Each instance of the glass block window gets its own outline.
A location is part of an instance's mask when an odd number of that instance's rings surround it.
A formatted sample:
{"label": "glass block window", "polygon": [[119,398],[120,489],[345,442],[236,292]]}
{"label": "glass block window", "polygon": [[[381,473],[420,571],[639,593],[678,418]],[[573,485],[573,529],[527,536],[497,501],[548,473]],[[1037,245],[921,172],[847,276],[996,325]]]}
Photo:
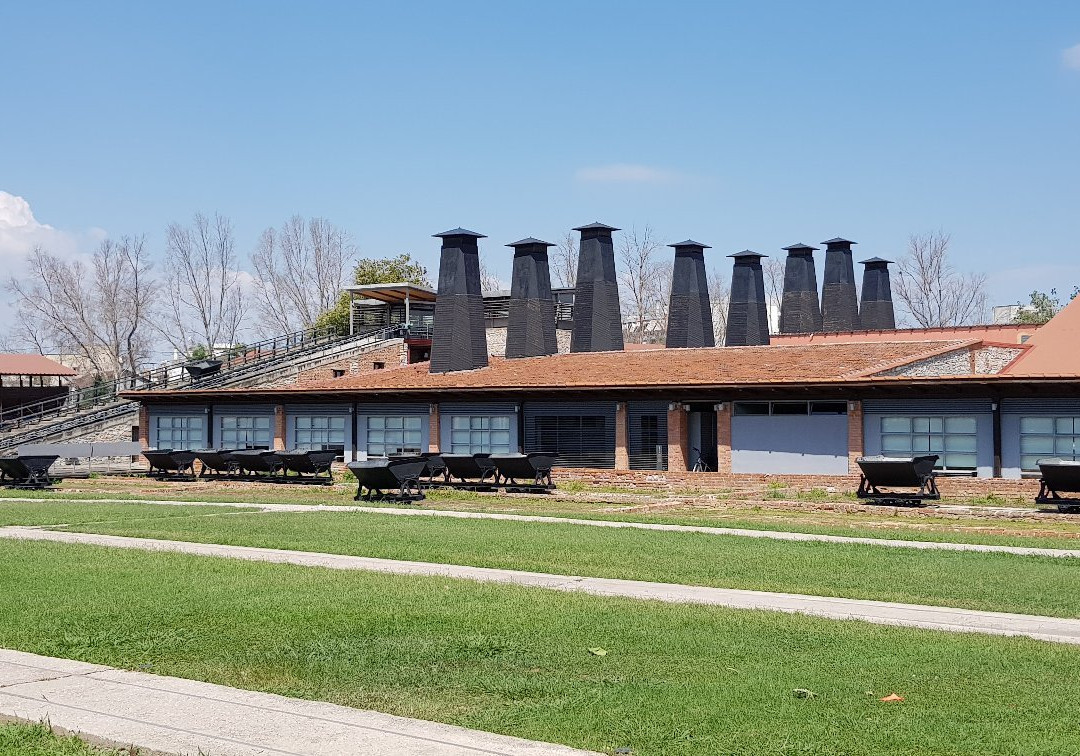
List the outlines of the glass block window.
{"label": "glass block window", "polygon": [[293,439],[295,448],[305,450],[331,450],[343,452],[345,444],[346,417],[341,415],[317,416],[302,415],[293,418]]}
{"label": "glass block window", "polygon": [[475,416],[453,415],[451,419],[451,453],[460,454],[491,453],[509,453],[511,449],[510,429],[511,425],[509,416]]}
{"label": "glass block window", "polygon": [[204,448],[206,444],[206,418],[202,415],[195,416],[162,416],[156,418],[156,444],[159,449],[190,450]]}
{"label": "glass block window", "polygon": [[881,418],[881,449],[884,456],[915,456],[936,453],[939,457],[936,469],[964,471],[975,470],[977,465],[977,425],[976,418],[963,416],[890,416]]}
{"label": "glass block window", "polygon": [[1042,417],[1035,416],[1020,418],[1020,466],[1023,471],[1038,471],[1038,459],[1049,458],[1059,458],[1065,460],[1075,460],[1080,458],[1080,417]]}
{"label": "glass block window", "polygon": [[367,416],[366,421],[366,450],[369,456],[388,456],[394,454],[420,454],[422,442],[422,418],[418,415],[387,415],[385,416]]}
{"label": "glass block window", "polygon": [[225,415],[220,417],[221,423],[221,430],[217,445],[223,449],[266,448],[271,448],[271,418],[267,416],[253,416]]}

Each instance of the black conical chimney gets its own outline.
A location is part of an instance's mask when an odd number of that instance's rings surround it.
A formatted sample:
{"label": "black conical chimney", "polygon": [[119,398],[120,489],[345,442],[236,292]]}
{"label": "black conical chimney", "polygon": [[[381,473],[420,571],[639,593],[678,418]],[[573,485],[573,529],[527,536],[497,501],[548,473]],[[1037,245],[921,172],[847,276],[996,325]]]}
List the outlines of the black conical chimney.
{"label": "black conical chimney", "polygon": [[622,350],[624,346],[618,285],[616,277],[612,232],[620,230],[600,223],[595,223],[573,229],[581,233],[575,293],[571,352],[607,351]]}
{"label": "black conical chimney", "polygon": [[857,295],[855,285],[851,245],[856,243],[839,237],[823,242],[826,246],[826,255],[821,304],[822,314],[822,329],[827,332],[859,330],[860,326]]}
{"label": "black conical chimney", "polygon": [[690,240],[679,243],[668,245],[675,249],[666,341],[667,348],[692,347],[714,347],[715,343],[711,307],[703,252],[709,246]]}
{"label": "black conical chimney", "polygon": [[747,250],[728,256],[734,258],[726,333],[725,346],[765,345],[770,343],[768,318],[761,259],[766,256]]}
{"label": "black conical chimney", "polygon": [[895,330],[895,313],[892,299],[890,275],[888,266],[892,261],[875,257],[860,262],[865,266],[862,286],[860,314],[861,328],[868,330]]}
{"label": "black conical chimney", "polygon": [[555,309],[551,291],[549,264],[547,248],[554,245],[534,238],[528,238],[506,245],[514,249],[514,256],[506,342],[506,358],[530,357],[553,354],[558,351],[555,328]]}
{"label": "black conical chimney", "polygon": [[485,235],[459,228],[434,235],[442,240],[438,288],[434,316],[434,323],[429,372],[439,373],[480,368],[488,365],[488,356],[479,271],[478,240]]}
{"label": "black conical chimney", "polygon": [[789,253],[786,262],[783,293],[779,323],[779,333],[810,333],[822,331],[822,318],[818,295],[818,284],[813,253],[817,248],[801,243],[782,248]]}

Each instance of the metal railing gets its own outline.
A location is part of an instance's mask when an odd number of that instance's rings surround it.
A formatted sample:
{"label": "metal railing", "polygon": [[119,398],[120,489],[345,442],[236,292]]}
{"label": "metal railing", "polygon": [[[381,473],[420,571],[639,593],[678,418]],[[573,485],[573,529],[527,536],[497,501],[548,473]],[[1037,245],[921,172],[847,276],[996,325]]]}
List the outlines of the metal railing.
{"label": "metal railing", "polygon": [[0,433],[6,433],[36,425],[46,420],[78,415],[111,405],[124,406],[132,403],[120,396],[120,392],[174,388],[209,388],[249,379],[271,371],[306,354],[318,352],[336,344],[355,342],[357,346],[364,346],[395,338],[410,336],[416,338],[430,338],[430,329],[413,327],[407,330],[402,323],[350,336],[329,328],[309,329],[234,348],[216,355],[222,362],[220,370],[204,377],[195,378],[185,368],[192,360],[175,362],[145,372],[108,381],[99,381],[91,386],[73,390],[65,395],[0,411]]}

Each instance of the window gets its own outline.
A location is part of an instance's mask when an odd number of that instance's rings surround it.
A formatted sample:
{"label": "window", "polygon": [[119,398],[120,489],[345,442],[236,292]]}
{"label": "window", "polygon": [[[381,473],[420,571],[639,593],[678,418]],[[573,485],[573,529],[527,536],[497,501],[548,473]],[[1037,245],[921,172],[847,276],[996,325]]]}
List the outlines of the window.
{"label": "window", "polygon": [[298,449],[315,450],[330,450],[344,452],[345,440],[346,417],[341,415],[332,415],[328,416],[297,416],[293,418],[294,441],[293,446]]}
{"label": "window", "polygon": [[366,450],[369,456],[388,456],[392,454],[419,454],[422,450],[422,417],[418,415],[370,416],[366,418]]}
{"label": "window", "polygon": [[346,371],[343,369],[332,369],[332,378],[339,378],[344,376]]}
{"label": "window", "polygon": [[1042,417],[1035,416],[1020,418],[1020,466],[1023,471],[1037,471],[1039,458],[1058,458],[1066,460],[1075,460],[1080,458],[1080,417]]}
{"label": "window", "polygon": [[510,416],[473,416],[455,415],[451,418],[451,453],[460,454],[491,453],[509,453],[511,449],[510,428]]}
{"label": "window", "polygon": [[217,443],[221,448],[232,449],[257,448],[269,448],[271,444],[270,424],[272,419],[268,416],[245,416],[227,415],[221,417],[221,433]]}
{"label": "window", "polygon": [[[659,432],[659,417],[655,415],[643,415],[640,419],[640,436],[642,449],[646,451],[655,450],[661,443]],[[663,439],[666,445],[667,440]]]}
{"label": "window", "polygon": [[606,437],[606,418],[602,416],[542,416],[536,418],[537,450],[553,451],[561,457],[570,457],[578,459],[604,456],[609,448],[609,442]]}
{"label": "window", "polygon": [[881,418],[881,451],[884,456],[915,456],[927,454],[939,454],[937,469],[973,471],[977,466],[976,451],[976,438],[977,423],[975,417],[953,416],[889,416]]}
{"label": "window", "polygon": [[374,361],[372,364],[374,370],[380,370],[385,369],[385,362],[381,361]]}
{"label": "window", "polygon": [[843,415],[847,415],[847,404],[843,401],[820,401],[808,402],[779,401],[775,402],[733,402],[734,416],[768,416]]}
{"label": "window", "polygon": [[190,450],[204,447],[206,443],[205,438],[205,416],[164,416],[156,418],[156,427],[157,433],[156,444],[159,449]]}

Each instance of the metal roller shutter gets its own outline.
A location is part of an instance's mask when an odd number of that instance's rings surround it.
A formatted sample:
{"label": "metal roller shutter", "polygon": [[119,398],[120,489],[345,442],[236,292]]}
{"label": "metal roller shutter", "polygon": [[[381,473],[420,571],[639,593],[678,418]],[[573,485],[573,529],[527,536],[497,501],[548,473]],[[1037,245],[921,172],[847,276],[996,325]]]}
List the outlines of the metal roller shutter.
{"label": "metal roller shutter", "polygon": [[862,407],[864,415],[869,414],[913,414],[917,415],[934,414],[982,414],[992,412],[992,401],[988,398],[912,398],[908,399],[864,399]]}
{"label": "metal roller shutter", "polygon": [[1080,415],[1080,399],[1066,398],[1032,398],[1012,399],[1006,398],[1001,401],[1001,409],[1003,413],[1012,414],[1047,414]]}
{"label": "metal roller shutter", "polygon": [[627,414],[629,425],[628,433],[629,447],[628,451],[629,465],[631,469],[655,470],[666,470],[668,457],[667,402],[629,402],[627,406]]}
{"label": "metal roller shutter", "polygon": [[525,429],[524,452],[541,451],[552,451],[556,453],[557,465],[564,467],[580,467],[615,468],[615,429],[616,407],[614,402],[526,402],[523,406]]}

